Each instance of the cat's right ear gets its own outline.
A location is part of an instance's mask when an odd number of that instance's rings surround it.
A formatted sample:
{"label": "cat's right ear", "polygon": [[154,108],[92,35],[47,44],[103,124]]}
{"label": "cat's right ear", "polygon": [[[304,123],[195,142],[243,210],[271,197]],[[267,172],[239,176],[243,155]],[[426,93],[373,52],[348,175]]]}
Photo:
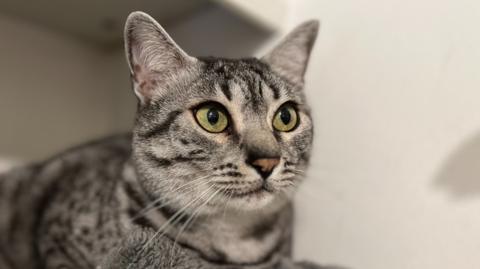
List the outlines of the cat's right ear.
{"label": "cat's right ear", "polygon": [[262,58],[263,61],[269,64],[272,69],[294,84],[301,86],[303,86],[304,80],[304,76],[309,60],[311,51],[317,36],[319,27],[319,22],[316,20],[312,20],[303,23],[290,32],[273,50]]}
{"label": "cat's right ear", "polygon": [[125,27],[124,36],[126,55],[132,78],[134,91],[142,104],[147,104],[157,96],[161,95],[162,91],[178,72],[192,64],[195,63],[196,59],[186,54],[172,39],[160,25],[160,24],[147,14],[139,11],[130,14],[127,19]]}

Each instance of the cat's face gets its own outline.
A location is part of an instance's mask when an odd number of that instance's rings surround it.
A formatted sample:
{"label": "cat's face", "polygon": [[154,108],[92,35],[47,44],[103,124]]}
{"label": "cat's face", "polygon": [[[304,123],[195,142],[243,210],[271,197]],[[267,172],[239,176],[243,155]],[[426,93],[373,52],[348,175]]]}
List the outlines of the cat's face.
{"label": "cat's face", "polygon": [[[184,207],[199,208],[205,212],[217,212],[229,209],[254,210],[280,206],[290,199],[305,173],[312,142],[313,125],[303,91],[303,75],[310,50],[317,31],[316,23],[304,24],[290,35],[280,46],[262,60],[254,59],[231,60],[210,58],[199,59],[188,56],[173,42],[158,24],[145,14],[137,13],[128,18],[126,30],[128,60],[131,67],[135,91],[140,100],[134,133],[134,158],[141,183],[152,199],[159,199],[177,209]],[[286,59],[286,53],[295,54]]]}

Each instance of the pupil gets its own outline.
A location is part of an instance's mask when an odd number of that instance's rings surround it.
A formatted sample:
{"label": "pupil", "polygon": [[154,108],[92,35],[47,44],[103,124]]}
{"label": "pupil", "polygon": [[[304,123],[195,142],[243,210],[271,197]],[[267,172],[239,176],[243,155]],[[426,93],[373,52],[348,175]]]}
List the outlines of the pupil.
{"label": "pupil", "polygon": [[219,114],[217,110],[212,108],[207,113],[207,118],[210,124],[214,125],[218,122],[219,118]]}
{"label": "pupil", "polygon": [[291,120],[291,115],[288,109],[287,108],[283,108],[280,112],[280,118],[285,125],[289,125],[288,124]]}

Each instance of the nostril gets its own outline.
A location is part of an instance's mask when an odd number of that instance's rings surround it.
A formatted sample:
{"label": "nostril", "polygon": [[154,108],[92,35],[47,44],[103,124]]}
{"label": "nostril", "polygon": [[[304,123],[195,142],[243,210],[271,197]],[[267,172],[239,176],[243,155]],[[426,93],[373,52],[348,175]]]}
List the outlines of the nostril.
{"label": "nostril", "polygon": [[254,165],[254,167],[258,173],[259,173],[262,178],[262,179],[266,179],[270,176],[272,172],[271,170],[269,171],[264,171],[259,168],[260,167],[255,167]]}
{"label": "nostril", "polygon": [[256,170],[262,177],[264,179],[268,178],[271,174],[274,169],[278,164],[281,160],[278,158],[260,158],[249,162],[251,166],[253,166]]}

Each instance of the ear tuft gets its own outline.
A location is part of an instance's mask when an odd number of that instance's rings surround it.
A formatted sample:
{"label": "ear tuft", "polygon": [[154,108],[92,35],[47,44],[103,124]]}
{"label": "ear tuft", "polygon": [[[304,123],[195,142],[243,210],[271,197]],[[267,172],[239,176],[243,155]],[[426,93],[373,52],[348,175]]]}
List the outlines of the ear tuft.
{"label": "ear tuft", "polygon": [[319,26],[319,21],[315,20],[311,20],[303,23],[290,32],[272,51],[262,58],[264,62],[268,63],[273,70],[294,84],[303,86],[304,76],[308,63],[311,51],[317,37]]}
{"label": "ear tuft", "polygon": [[195,58],[189,56],[176,44],[162,27],[151,17],[145,13],[137,11],[130,14],[127,19],[124,32],[125,48],[128,63],[132,77],[135,92],[142,103],[146,103],[157,95],[162,93],[162,85],[166,84],[175,74],[195,61]]}

